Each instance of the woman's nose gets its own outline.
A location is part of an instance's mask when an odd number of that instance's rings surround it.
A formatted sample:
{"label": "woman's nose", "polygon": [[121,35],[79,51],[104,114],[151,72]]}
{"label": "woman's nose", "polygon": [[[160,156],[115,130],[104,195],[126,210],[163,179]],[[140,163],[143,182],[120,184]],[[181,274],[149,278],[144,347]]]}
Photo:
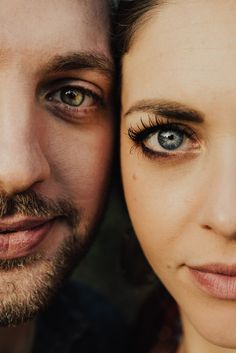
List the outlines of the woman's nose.
{"label": "woman's nose", "polygon": [[206,184],[204,196],[203,196],[200,209],[200,222],[202,227],[222,236],[230,238],[236,238],[236,152],[233,153],[223,154],[215,160],[208,166],[211,171],[208,176]]}

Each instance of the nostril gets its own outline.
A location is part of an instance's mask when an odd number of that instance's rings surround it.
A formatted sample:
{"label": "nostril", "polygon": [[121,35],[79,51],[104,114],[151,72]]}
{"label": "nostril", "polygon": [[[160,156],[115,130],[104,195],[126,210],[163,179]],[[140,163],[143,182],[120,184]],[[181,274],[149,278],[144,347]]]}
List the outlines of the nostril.
{"label": "nostril", "polygon": [[212,228],[208,225],[204,225],[203,228],[207,230],[212,230]]}

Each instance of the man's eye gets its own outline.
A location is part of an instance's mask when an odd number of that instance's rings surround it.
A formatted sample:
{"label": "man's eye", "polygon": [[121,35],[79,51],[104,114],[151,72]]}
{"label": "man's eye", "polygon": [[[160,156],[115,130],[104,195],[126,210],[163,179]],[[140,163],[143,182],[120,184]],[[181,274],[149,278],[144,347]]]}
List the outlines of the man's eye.
{"label": "man's eye", "polygon": [[99,97],[94,93],[86,89],[79,87],[65,87],[51,93],[48,93],[46,97],[47,100],[50,101],[61,103],[74,107],[90,107],[96,104],[99,99]]}

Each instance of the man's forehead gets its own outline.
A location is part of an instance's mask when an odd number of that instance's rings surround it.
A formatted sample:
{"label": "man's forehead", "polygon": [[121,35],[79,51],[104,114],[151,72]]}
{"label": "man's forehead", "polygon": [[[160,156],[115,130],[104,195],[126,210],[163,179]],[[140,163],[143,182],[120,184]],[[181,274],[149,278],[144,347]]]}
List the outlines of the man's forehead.
{"label": "man's forehead", "polygon": [[50,55],[50,50],[56,51],[60,52],[62,48],[64,52],[85,51],[100,51],[109,56],[109,13],[107,4],[105,0],[49,0],[10,0],[1,0],[0,22],[1,24],[0,39],[1,57],[3,57],[4,51],[11,53],[36,51]]}

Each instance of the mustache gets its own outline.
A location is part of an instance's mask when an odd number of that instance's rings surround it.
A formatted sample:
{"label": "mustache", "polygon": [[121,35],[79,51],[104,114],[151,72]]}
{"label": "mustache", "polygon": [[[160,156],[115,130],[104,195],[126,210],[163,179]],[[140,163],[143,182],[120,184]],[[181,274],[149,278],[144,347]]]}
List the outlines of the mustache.
{"label": "mustache", "polygon": [[12,196],[9,196],[3,193],[0,193],[0,218],[8,216],[12,216],[18,214],[25,216],[40,217],[47,218],[51,218],[60,217],[66,220],[66,221],[70,226],[74,227],[78,224],[79,218],[79,212],[75,206],[70,202],[68,200],[62,199],[55,201],[48,198],[44,196],[38,194],[32,190],[29,190],[24,192],[19,193]]}

